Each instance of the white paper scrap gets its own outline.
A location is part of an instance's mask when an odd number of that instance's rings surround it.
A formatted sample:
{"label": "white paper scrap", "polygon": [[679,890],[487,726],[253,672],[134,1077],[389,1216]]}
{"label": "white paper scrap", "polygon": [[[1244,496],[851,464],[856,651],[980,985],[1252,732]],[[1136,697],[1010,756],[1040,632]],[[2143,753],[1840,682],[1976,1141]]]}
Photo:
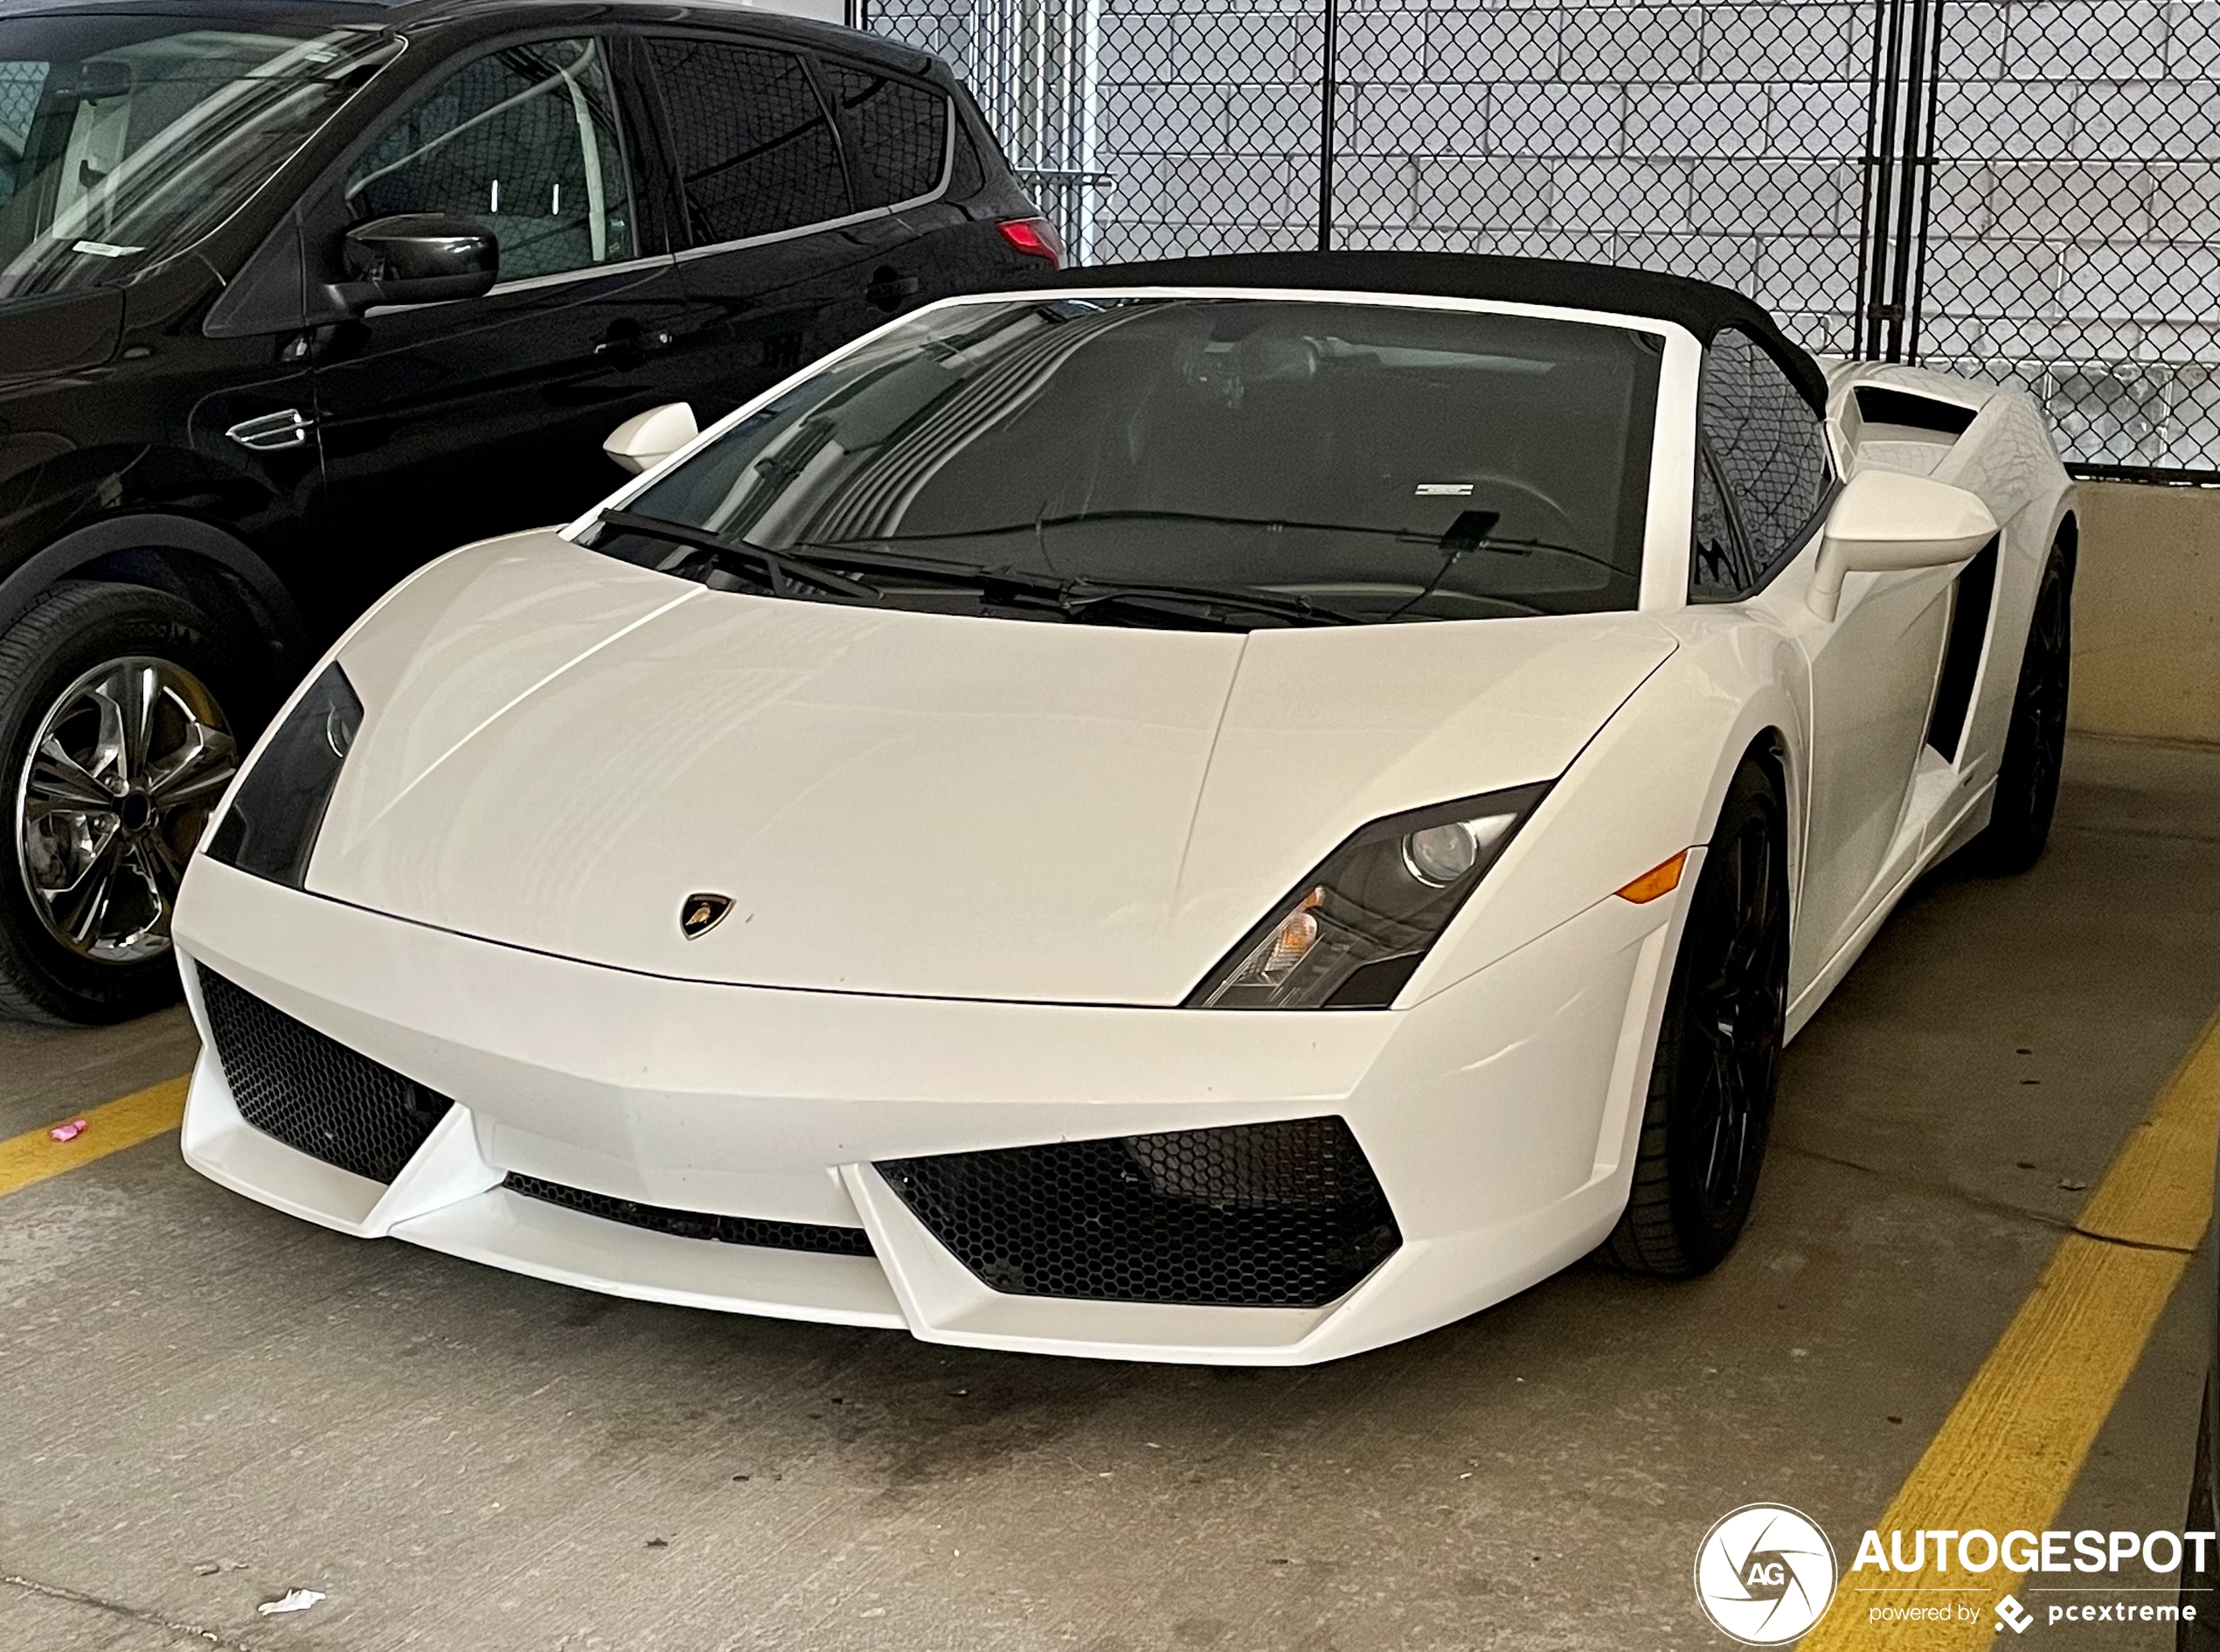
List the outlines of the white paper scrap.
{"label": "white paper scrap", "polygon": [[257,1607],[258,1614],[264,1615],[272,1615],[305,1611],[326,1599],[324,1592],[303,1588],[294,1588],[277,1600],[260,1603]]}

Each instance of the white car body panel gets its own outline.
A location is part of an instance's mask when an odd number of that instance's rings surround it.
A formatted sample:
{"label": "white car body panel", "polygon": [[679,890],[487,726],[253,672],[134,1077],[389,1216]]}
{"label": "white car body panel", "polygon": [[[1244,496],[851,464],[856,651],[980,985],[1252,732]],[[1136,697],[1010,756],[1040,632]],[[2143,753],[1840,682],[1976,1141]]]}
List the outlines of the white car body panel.
{"label": "white car body panel", "polygon": [[[342,1042],[459,1100],[390,1189],[281,1146],[243,1121],[212,1053],[197,1069],[182,1144],[188,1163],[222,1184],[349,1234],[392,1237],[627,1296],[843,1322],[885,1323],[888,1292],[909,1330],[928,1340],[1038,1351],[1204,1363],[1301,1364],[1350,1354],[1455,1318],[1527,1288],[1594,1247],[1617,1218],[1681,899],[1636,906],[1607,897],[1527,950],[1407,1011],[1259,1014],[907,998],[677,982],[524,952],[297,892],[202,859],[190,959]],[[976,1287],[878,1180],[872,1160],[1321,1114],[1344,1117],[1393,1199],[1403,1246],[1349,1297],[1319,1310],[1166,1307],[1000,1296]],[[500,1188],[510,1171],[672,1208],[867,1227],[878,1260],[806,1256],[667,1237],[583,1218]],[[196,1015],[206,1021],[195,971],[187,970]]]}
{"label": "white car body panel", "polygon": [[[1238,635],[1011,623],[717,593],[673,582],[547,535],[524,536],[464,552],[392,596],[359,687],[372,707],[328,812],[308,878],[312,892],[521,947],[654,973],[759,985],[1074,1003],[1176,1004],[1289,885],[1351,830],[1382,814],[1555,776],[1675,643],[1646,615],[1573,616],[1519,626],[1350,627]],[[673,914],[692,892],[730,892],[739,909],[699,942],[681,936]],[[519,581],[549,586],[549,603],[524,603],[526,647],[505,652]],[[1277,806],[1295,775],[1325,806],[1294,812]]]}
{"label": "white car body panel", "polygon": [[[1807,603],[1819,535],[1745,602],[1687,602],[1698,345],[1669,323],[1467,301],[1333,295],[1362,302],[1601,319],[1665,336],[1639,611],[1609,615],[1215,634],[1044,625],[753,599],[632,568],[543,531],[468,547],[419,572],[335,647],[367,710],[300,892],[200,857],[189,868],[176,936],[205,1044],[200,966],[456,1103],[390,1187],[329,1166],[247,1126],[212,1053],[196,1072],[183,1139],[188,1162],[227,1187],[348,1233],[392,1237],[570,1285],[726,1310],[906,1329],[926,1340],[1045,1352],[1208,1363],[1308,1364],[1417,1334],[1521,1291],[1599,1244],[1626,1205],[1650,1063],[1683,917],[1722,800],[1747,751],[1775,753],[1790,817],[1792,1034],[1814,1014],[1915,878],[1986,823],[2037,577],[2073,502],[2033,404],[2015,391],[1869,364],[1832,371],[1829,429],[1839,470],[1897,469],[1975,491],[2001,524],[1995,592],[1964,733],[1953,759],[1925,742],[1959,569],[1850,574],[1832,621]],[[873,1165],[892,1158],[1325,1115],[1348,1122],[1396,1214],[1402,1246],[1344,1298],[1315,1309],[1174,1307],[1002,1295],[931,1235]],[[1553,777],[1556,786],[1384,1011],[1204,1011],[1176,1008],[1214,962],[1356,826],[1398,810]],[[872,1256],[814,1255],[676,1238],[559,1209],[501,1187],[511,1172],[674,1210],[864,1228]],[[1861,422],[1860,385],[1907,391],[1974,412],[1957,438]],[[732,892],[732,915],[700,941],[680,938],[677,902],[697,889]],[[1640,906],[1612,892],[1685,849],[1679,890]],[[797,380],[711,427],[673,465]]]}

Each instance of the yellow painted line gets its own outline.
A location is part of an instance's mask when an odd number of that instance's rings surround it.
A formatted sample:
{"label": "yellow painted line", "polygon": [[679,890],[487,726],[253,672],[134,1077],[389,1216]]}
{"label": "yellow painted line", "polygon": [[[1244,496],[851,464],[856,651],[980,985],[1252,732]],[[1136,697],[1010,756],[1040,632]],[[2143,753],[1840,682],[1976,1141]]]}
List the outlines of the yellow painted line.
{"label": "yellow painted line", "polygon": [[[2220,1024],[2210,1022],[2143,1122],[2121,1149],[2068,1236],[1874,1528],[1884,1536],[1901,1530],[1908,1555],[1918,1531],[2042,1531],[2055,1518],[2212,1216],[2216,1134],[2220,1132]],[[2000,1567],[1982,1575],[1933,1568],[1910,1574],[1852,1571],[1856,1545],[1842,1545],[1837,1557],[1845,1571],[1829,1613],[1800,1644],[1806,1652],[1944,1651],[1998,1645],[1993,1603],[2018,1586],[2019,1576]],[[1875,1608],[1930,1606],[1954,1600],[1975,1607],[1973,1620],[1873,1621]]]}
{"label": "yellow painted line", "polygon": [[179,1127],[189,1079],[182,1075],[95,1107],[53,1121],[56,1125],[80,1116],[87,1121],[87,1129],[68,1142],[55,1142],[48,1134],[51,1125],[0,1142],[0,1196],[4,1196]]}

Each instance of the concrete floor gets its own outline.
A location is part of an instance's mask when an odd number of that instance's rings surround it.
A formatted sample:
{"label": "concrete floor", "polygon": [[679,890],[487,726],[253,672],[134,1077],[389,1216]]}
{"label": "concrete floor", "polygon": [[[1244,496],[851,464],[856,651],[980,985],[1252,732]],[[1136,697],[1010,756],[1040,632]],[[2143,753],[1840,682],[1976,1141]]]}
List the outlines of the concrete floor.
{"label": "concrete floor", "polygon": [[[2084,1193],[2188,1046],[2220,997],[2220,757],[2203,752],[2082,741],[2074,746],[2057,836],[2035,873],[1999,882],[1942,873],[1919,889],[1789,1056],[1774,1151],[1747,1238],[1714,1277],[1668,1287],[1578,1266],[1517,1300],[1412,1343],[1312,1371],[1217,1372],[944,1350],[896,1335],[735,1319],[592,1296],[293,1222],[193,1177],[163,1137],[0,1201],[0,1635],[5,1652],[187,1647],[371,1649],[1669,1649],[1724,1645],[1696,1613],[1688,1582],[1696,1540],[1720,1513],[1754,1498],[1793,1502],[1854,1546],[2024,1296]],[[2211,1306],[2185,1285],[2104,1433],[2061,1523],[2147,1530],[2181,1523]],[[99,1034],[0,1031],[0,1136],[184,1070],[191,1033],[175,1015]],[[254,1606],[298,1585],[330,1597],[300,1617],[259,1619]],[[2077,1643],[2159,1652],[2171,1636],[2106,1625]]]}

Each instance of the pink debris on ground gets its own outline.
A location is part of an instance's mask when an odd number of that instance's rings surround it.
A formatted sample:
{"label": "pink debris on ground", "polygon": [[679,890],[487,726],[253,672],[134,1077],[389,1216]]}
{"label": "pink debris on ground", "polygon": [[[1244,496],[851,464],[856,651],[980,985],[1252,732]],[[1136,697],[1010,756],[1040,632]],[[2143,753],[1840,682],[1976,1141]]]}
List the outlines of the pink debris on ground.
{"label": "pink debris on ground", "polygon": [[48,1133],[51,1139],[57,1142],[67,1142],[84,1133],[88,1127],[87,1121],[83,1118],[78,1118],[52,1128]]}

